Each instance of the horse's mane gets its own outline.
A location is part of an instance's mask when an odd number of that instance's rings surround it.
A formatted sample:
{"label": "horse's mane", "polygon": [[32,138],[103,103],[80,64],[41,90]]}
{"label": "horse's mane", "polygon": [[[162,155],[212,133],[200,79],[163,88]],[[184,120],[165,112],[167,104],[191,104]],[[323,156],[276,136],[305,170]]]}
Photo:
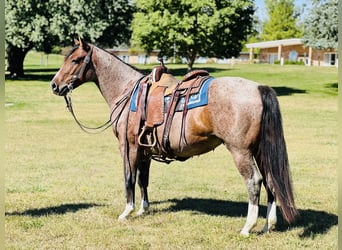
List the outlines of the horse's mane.
{"label": "horse's mane", "polygon": [[[114,57],[118,60],[124,64],[128,66],[134,70],[137,71],[142,74],[146,75],[147,73],[143,70],[141,70],[136,67],[132,65],[127,63],[117,56],[114,53],[102,48],[89,43],[89,45],[93,46],[109,54]],[[78,47],[79,49],[79,45],[74,45],[68,53],[66,54],[65,59],[67,59]]]}
{"label": "horse's mane", "polygon": [[[128,63],[127,63],[117,56],[112,52],[109,51],[100,47],[96,46],[94,47],[96,47],[105,52],[116,58],[118,60],[132,69],[139,72],[140,73],[146,75],[146,72],[143,70],[141,70],[134,66]],[[93,46],[95,45],[91,44]]]}

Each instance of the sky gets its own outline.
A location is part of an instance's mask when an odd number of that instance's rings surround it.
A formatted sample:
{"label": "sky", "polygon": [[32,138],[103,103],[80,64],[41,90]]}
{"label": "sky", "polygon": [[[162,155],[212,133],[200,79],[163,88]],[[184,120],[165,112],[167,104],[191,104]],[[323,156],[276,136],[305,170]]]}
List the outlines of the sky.
{"label": "sky", "polygon": [[[261,20],[264,20],[267,15],[267,13],[265,9],[265,5],[264,0],[255,0],[255,6],[257,7],[257,11],[256,12],[258,16],[259,16]],[[295,5],[298,7],[302,7],[304,3],[307,7],[304,10],[309,8],[311,5],[311,0],[295,0]]]}

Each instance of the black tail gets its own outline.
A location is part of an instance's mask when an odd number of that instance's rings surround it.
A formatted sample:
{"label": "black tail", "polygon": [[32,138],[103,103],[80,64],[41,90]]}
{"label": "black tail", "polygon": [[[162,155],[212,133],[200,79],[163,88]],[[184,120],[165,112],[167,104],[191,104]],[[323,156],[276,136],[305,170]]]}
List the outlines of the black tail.
{"label": "black tail", "polygon": [[292,186],[287,153],[286,145],[283,132],[282,119],[276,93],[273,89],[267,86],[260,86],[258,87],[262,100],[263,108],[259,140],[259,144],[256,153],[256,160],[260,170],[263,174],[267,186],[277,201],[285,220],[290,223],[294,221],[298,214],[295,204],[292,190]]}

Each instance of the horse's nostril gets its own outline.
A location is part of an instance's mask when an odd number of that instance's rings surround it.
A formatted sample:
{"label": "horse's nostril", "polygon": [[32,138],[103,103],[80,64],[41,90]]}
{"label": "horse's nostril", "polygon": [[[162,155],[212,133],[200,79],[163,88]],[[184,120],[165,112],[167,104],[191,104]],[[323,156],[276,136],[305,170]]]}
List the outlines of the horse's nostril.
{"label": "horse's nostril", "polygon": [[58,86],[55,82],[51,82],[51,88],[54,92],[58,92]]}

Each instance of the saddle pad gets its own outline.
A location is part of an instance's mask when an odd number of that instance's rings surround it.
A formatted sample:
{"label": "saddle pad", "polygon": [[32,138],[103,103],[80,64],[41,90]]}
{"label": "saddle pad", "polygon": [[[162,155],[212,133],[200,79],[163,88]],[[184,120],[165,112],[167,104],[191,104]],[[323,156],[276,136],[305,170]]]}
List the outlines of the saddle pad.
{"label": "saddle pad", "polygon": [[[189,100],[187,107],[187,109],[192,109],[197,107],[204,106],[208,104],[208,92],[209,86],[211,82],[214,78],[209,78],[202,84],[201,88],[197,94],[194,94],[190,95]],[[136,112],[137,108],[137,97],[139,89],[140,88],[136,88],[136,90],[134,91],[130,105],[130,111],[135,112]],[[182,111],[184,108],[185,97],[181,97],[178,104],[177,105],[176,111]],[[164,103],[166,103],[170,102],[170,95],[164,97]]]}
{"label": "saddle pad", "polygon": [[[209,86],[211,82],[214,78],[210,78],[206,80],[205,80],[202,85],[198,93],[189,95],[189,99],[186,109],[188,110],[202,106],[204,106],[208,104],[208,92]],[[186,108],[184,106],[185,102],[185,96],[181,96],[179,100],[176,107],[175,111],[177,112],[182,111]],[[164,106],[165,108],[169,107],[169,105],[171,97],[169,96],[165,96],[164,99]]]}

